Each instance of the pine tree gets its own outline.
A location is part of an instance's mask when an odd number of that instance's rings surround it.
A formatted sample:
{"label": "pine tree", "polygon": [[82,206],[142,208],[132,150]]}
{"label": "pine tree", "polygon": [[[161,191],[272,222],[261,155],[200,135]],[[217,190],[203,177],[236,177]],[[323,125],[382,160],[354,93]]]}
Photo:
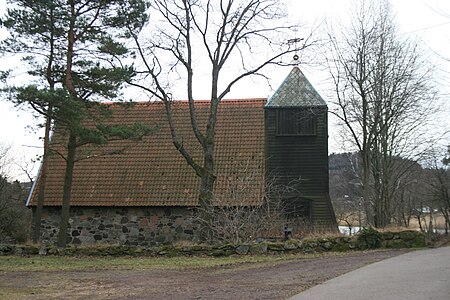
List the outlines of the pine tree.
{"label": "pine tree", "polygon": [[[81,1],[69,0],[43,0],[33,1],[10,1],[8,10],[2,23],[9,31],[10,37],[1,43],[0,48],[1,54],[19,54],[28,67],[28,73],[33,80],[28,84],[9,88],[12,99],[18,103],[27,103],[37,112],[46,117],[46,141],[44,156],[49,155],[48,134],[52,125],[67,133],[68,137],[65,156],[66,166],[60,228],[57,245],[65,248],[66,242],[72,181],[76,150],[79,145],[88,143],[103,144],[111,137],[132,138],[149,133],[150,129],[136,124],[131,127],[111,128],[107,126],[85,127],[85,120],[91,120],[100,125],[110,114],[106,105],[102,105],[97,101],[116,100],[122,96],[120,92],[124,83],[131,81],[135,73],[132,65],[125,64],[132,59],[132,54],[126,46],[130,28],[137,34],[147,20],[143,16],[148,4],[141,0],[85,0]],[[35,230],[38,225],[36,217]],[[45,177],[45,169],[41,176]]]}

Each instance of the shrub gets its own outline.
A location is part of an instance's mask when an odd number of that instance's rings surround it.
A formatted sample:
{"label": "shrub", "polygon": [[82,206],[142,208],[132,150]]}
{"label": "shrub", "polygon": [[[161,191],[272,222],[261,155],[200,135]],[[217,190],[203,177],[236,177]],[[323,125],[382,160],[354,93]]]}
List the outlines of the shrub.
{"label": "shrub", "polygon": [[381,235],[378,231],[371,227],[365,227],[360,230],[360,231],[357,238],[358,246],[361,249],[373,249],[380,248],[382,244],[382,239]]}

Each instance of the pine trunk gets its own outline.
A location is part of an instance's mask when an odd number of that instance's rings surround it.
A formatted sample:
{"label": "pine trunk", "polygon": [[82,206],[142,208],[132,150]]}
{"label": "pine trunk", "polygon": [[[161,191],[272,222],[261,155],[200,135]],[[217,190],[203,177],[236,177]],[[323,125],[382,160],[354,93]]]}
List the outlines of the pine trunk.
{"label": "pine trunk", "polygon": [[36,210],[34,216],[33,224],[32,239],[33,243],[39,243],[40,237],[40,231],[42,215],[44,201],[45,199],[45,188],[46,182],[47,164],[48,166],[47,159],[49,151],[49,139],[51,124],[51,118],[50,116],[53,109],[50,105],[47,110],[48,115],[46,120],[44,140],[44,152],[42,164],[40,171],[41,177],[40,175],[40,180]]}
{"label": "pine trunk", "polygon": [[60,226],[57,244],[58,248],[65,248],[67,241],[67,231],[69,219],[70,209],[71,188],[72,188],[73,173],[75,161],[76,141],[76,136],[71,132],[69,136],[69,141],[67,147],[66,169],[65,173],[63,193],[63,201],[61,209],[61,213]]}

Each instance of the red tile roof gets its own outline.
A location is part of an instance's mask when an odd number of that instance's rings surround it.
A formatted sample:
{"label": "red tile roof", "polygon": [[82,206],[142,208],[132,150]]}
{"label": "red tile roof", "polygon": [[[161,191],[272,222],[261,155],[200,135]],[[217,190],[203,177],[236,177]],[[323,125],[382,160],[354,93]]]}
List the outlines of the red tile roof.
{"label": "red tile roof", "polygon": [[[75,165],[72,191],[71,206],[192,206],[197,204],[200,180],[172,143],[163,104],[159,102],[149,103],[138,103],[130,108],[111,104],[113,115],[108,124],[130,124],[138,122],[151,126],[159,125],[159,129],[155,134],[145,137],[140,142],[124,140],[111,142],[103,146],[84,146],[77,150],[80,157],[90,154],[91,158],[78,161]],[[267,99],[243,99],[241,100],[223,100],[219,106],[216,134],[216,159],[217,179],[215,187],[215,194],[218,202],[230,204],[253,205],[260,203],[264,188],[264,106]],[[45,206],[61,206],[65,166],[64,160],[56,154],[48,158],[48,167]],[[201,164],[201,149],[192,132],[187,101],[175,101],[173,105],[175,124],[184,145]],[[205,124],[210,101],[196,101],[196,108],[200,124]],[[29,205],[36,205],[39,179],[31,195]],[[101,156],[102,153],[110,153],[116,150],[120,153]],[[59,132],[55,132],[53,142],[57,141]],[[58,149],[64,153],[63,146]]]}

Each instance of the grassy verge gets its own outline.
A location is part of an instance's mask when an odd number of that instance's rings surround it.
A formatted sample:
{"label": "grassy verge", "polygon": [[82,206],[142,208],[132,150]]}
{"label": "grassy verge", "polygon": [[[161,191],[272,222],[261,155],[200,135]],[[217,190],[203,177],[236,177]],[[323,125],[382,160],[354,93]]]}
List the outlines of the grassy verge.
{"label": "grassy verge", "polygon": [[31,271],[37,272],[44,271],[65,271],[88,270],[126,270],[171,269],[202,268],[224,266],[229,266],[243,264],[263,264],[305,258],[313,258],[331,256],[342,256],[352,254],[350,253],[343,253],[327,252],[329,253],[311,254],[288,254],[280,256],[267,255],[241,256],[213,257],[185,257],[181,256],[177,257],[87,257],[45,256],[0,256],[0,272],[8,272]]}

